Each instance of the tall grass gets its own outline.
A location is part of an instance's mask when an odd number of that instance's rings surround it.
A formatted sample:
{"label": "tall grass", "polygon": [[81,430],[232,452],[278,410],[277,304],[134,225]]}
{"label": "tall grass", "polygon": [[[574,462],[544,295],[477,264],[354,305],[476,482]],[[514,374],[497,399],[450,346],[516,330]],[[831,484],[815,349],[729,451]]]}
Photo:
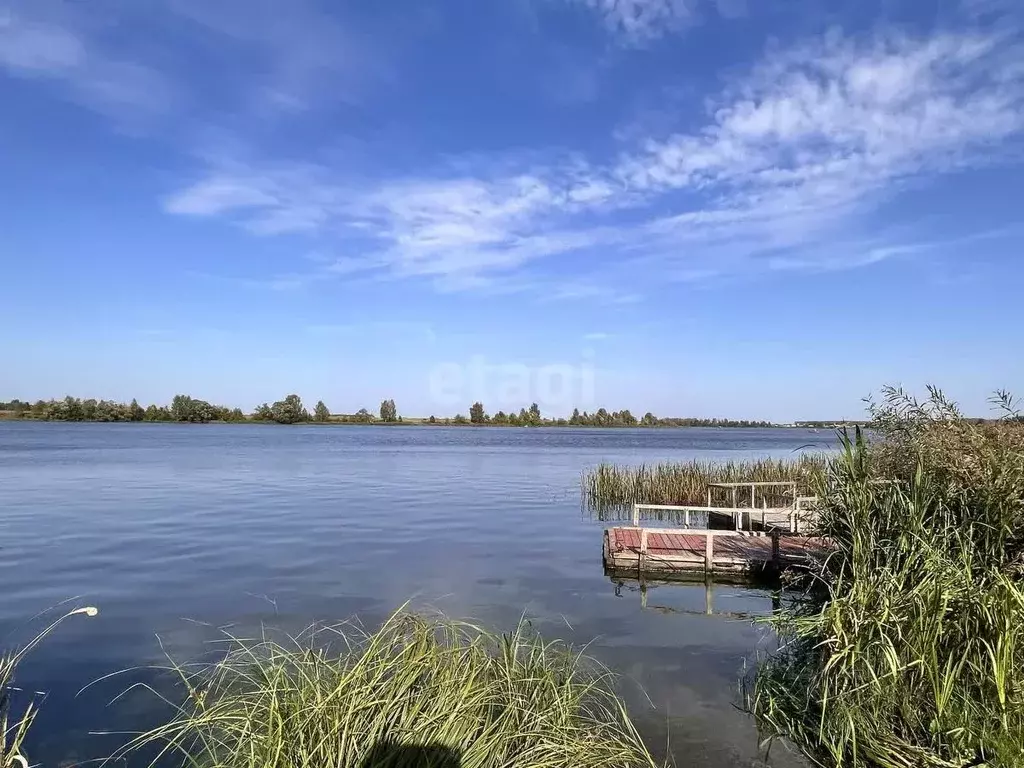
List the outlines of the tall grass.
{"label": "tall grass", "polygon": [[[719,482],[798,482],[798,490],[806,491],[823,470],[827,460],[824,454],[802,454],[791,459],[761,458],[749,461],[732,461],[720,462],[696,460],[688,462],[633,466],[618,466],[604,463],[583,473],[580,480],[582,497],[586,506],[593,510],[625,509],[636,503],[675,505],[706,505],[709,484]],[[782,488],[757,490],[757,503],[767,499],[769,505],[792,502]],[[713,500],[731,506],[731,497],[727,490],[718,490]],[[741,491],[736,498],[740,505],[749,505],[749,496]]]}
{"label": "tall grass", "polygon": [[[820,766],[880,766],[887,768],[988,766],[1002,768],[1024,764],[1024,428],[1006,423],[983,425],[969,423],[936,391],[923,405],[892,389],[875,413],[882,438],[868,445],[860,434],[845,441],[843,453],[831,464],[819,487],[822,532],[835,546],[802,603],[772,619],[783,643],[758,672],[749,704],[766,736],[787,736]],[[871,482],[880,477],[897,481],[888,485]]]}
{"label": "tall grass", "polygon": [[175,666],[185,695],[169,723],[133,739],[117,757],[157,748],[154,763],[176,753],[183,765],[234,768],[324,768],[328,766],[400,768],[622,768],[654,765],[619,699],[611,692],[609,675],[567,646],[543,642],[522,625],[509,635],[492,635],[468,624],[441,619],[428,619],[398,612],[371,635],[349,624],[319,630],[300,640],[248,642],[234,639],[221,662],[196,670]]}
{"label": "tall grass", "polygon": [[23,768],[28,768],[29,764],[24,754],[24,743],[39,710],[37,700],[33,698],[28,701],[20,712],[16,712],[12,694],[18,693],[14,683],[15,674],[19,665],[32,650],[63,621],[72,616],[81,614],[94,617],[98,612],[95,607],[83,607],[69,612],[52,622],[20,649],[15,651],[4,651],[0,656],[0,768],[12,768],[17,765]]}

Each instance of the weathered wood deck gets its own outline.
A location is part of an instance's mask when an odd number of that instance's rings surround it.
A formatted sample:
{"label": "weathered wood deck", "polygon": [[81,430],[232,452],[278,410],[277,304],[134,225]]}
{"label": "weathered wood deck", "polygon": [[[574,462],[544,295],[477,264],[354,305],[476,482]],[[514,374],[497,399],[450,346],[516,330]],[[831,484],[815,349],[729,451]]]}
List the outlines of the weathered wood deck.
{"label": "weathered wood deck", "polygon": [[773,535],[731,530],[697,530],[673,528],[612,527],[604,531],[604,564],[610,572],[700,577],[715,576],[752,577],[776,573],[788,567],[807,565],[811,558],[822,556],[826,549],[823,540],[800,536]]}

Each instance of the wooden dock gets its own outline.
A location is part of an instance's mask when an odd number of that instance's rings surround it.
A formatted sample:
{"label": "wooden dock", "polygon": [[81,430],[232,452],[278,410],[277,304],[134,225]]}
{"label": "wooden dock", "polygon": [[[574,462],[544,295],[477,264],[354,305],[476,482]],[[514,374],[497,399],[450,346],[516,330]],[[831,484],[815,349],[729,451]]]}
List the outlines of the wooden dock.
{"label": "wooden dock", "polygon": [[[609,574],[631,575],[642,579],[647,575],[663,578],[745,579],[774,576],[788,568],[805,567],[828,550],[822,539],[804,535],[817,527],[817,497],[800,495],[796,482],[725,482],[709,484],[706,506],[682,505],[633,504],[631,524],[609,528],[604,531],[604,565]],[[652,513],[664,517],[667,512],[680,527],[646,527],[642,521]],[[714,506],[715,494],[730,496],[731,506]],[[785,502],[785,506],[768,506],[768,497]]]}
{"label": "wooden dock", "polygon": [[606,529],[604,533],[604,564],[609,573],[650,574],[665,577],[737,577],[742,579],[773,576],[787,568],[805,566],[825,552],[824,542],[810,537],[730,530],[702,530],[674,528],[651,528],[625,526]]}

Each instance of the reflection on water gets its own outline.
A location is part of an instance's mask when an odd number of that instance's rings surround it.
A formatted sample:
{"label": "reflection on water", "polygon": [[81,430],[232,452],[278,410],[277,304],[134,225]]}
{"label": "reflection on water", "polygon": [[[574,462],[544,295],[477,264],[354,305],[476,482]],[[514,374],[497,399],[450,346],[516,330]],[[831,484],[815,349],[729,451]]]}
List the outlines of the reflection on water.
{"label": "reflection on water", "polygon": [[[617,576],[610,576],[617,597],[632,594],[639,595],[641,610],[650,610],[665,614],[697,615],[754,621],[764,616],[763,610],[716,610],[715,603],[716,590],[729,598],[735,596],[735,588],[726,588],[710,580],[703,581],[701,585],[704,591],[704,604],[701,610],[667,604],[652,603],[650,599],[653,590],[656,602],[659,598],[671,597],[672,589],[681,587],[681,581],[672,581],[640,578],[636,579],[628,579]],[[766,593],[770,596],[772,613],[778,612],[782,606],[782,596],[779,590],[751,589],[746,592],[754,597],[761,609],[760,602]]]}
{"label": "reflection on water", "polygon": [[[19,671],[20,686],[49,692],[29,746],[34,763],[86,759],[110,753],[114,737],[89,736],[90,732],[139,727],[166,714],[138,690],[111,705],[118,692],[151,673],[130,671],[77,692],[90,682],[119,669],[164,663],[164,652],[185,660],[207,653],[221,626],[238,635],[258,632],[264,623],[295,633],[316,621],[332,621],[356,615],[370,628],[405,601],[500,628],[513,626],[524,613],[544,633],[581,644],[619,673],[637,720],[656,751],[670,744],[679,764],[719,767],[758,764],[757,737],[747,717],[736,709],[736,680],[744,662],[769,640],[748,618],[772,610],[771,593],[715,586],[712,617],[706,615],[708,595],[703,584],[649,588],[645,597],[609,582],[602,571],[601,523],[581,517],[578,481],[581,470],[604,461],[633,463],[788,454],[824,436],[786,430],[686,430],[505,429],[41,424],[0,422],[0,579],[6,587],[0,613],[0,635],[10,643],[30,637],[36,612],[70,598],[101,607],[99,617],[63,627]],[[797,764],[789,756],[773,751],[773,765]]]}

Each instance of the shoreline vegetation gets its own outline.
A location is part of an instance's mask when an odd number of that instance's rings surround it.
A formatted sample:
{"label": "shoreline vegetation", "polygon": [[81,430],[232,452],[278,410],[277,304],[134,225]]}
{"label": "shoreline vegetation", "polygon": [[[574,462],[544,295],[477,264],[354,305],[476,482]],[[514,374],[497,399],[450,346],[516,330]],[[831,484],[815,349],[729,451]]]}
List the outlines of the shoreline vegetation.
{"label": "shoreline vegetation", "polygon": [[[163,682],[141,685],[167,713],[153,729],[132,735],[105,760],[138,765],[198,768],[240,768],[350,766],[354,768],[463,768],[470,766],[516,768],[658,768],[616,690],[620,678],[578,649],[559,641],[544,641],[524,618],[511,632],[493,633],[466,622],[409,612],[403,605],[374,632],[366,632],[356,621],[314,626],[295,638],[265,628],[257,638],[243,639],[224,631],[215,661],[178,663],[174,660],[153,670],[169,674]],[[74,610],[54,622],[24,648],[0,657],[0,766],[30,766],[23,747],[38,710],[38,701],[12,684],[17,665],[36,644],[66,618],[79,613],[95,616],[92,607]]]}
{"label": "shoreline vegetation", "polygon": [[755,428],[830,428],[855,425],[863,422],[798,422],[781,424],[763,420],[740,420],[720,418],[658,417],[649,412],[638,418],[627,409],[612,412],[600,407],[593,414],[575,408],[568,418],[543,416],[537,403],[506,414],[502,409],[490,415],[479,401],[471,405],[467,415],[416,417],[401,417],[393,399],[383,400],[376,414],[364,408],[352,414],[333,413],[321,399],[310,413],[298,395],[291,394],[273,404],[263,403],[248,414],[241,409],[218,405],[186,395],[176,395],[169,406],[149,405],[143,408],[135,398],[129,404],[110,400],[82,399],[69,396],[61,400],[38,400],[33,403],[16,399],[0,403],[0,419],[81,422],[218,423],[274,423],[279,424],[455,426],[647,428],[668,427]]}
{"label": "shoreline vegetation", "polygon": [[[729,482],[795,482],[800,495],[808,495],[827,467],[829,456],[824,453],[805,453],[793,458],[765,458],[719,462],[698,459],[687,462],[666,462],[652,465],[624,466],[603,463],[582,472],[580,480],[581,498],[584,505],[603,519],[602,513],[632,509],[634,503],[687,506],[702,506],[706,504],[710,484]],[[760,488],[755,499],[758,504],[765,501],[774,507],[778,502],[789,503],[793,500],[778,489]],[[749,496],[741,493],[737,498],[738,506],[749,506]],[[731,498],[719,500],[731,506]],[[606,519],[620,519],[613,515]]]}
{"label": "shoreline vegetation", "polygon": [[795,602],[767,621],[779,636],[779,647],[759,664],[748,704],[764,734],[794,741],[816,765],[894,768],[1007,768],[1024,765],[1024,431],[1018,410],[1006,392],[997,392],[992,401],[1004,418],[985,424],[972,423],[936,388],[921,402],[896,389],[886,389],[881,405],[871,407],[873,437],[842,435],[841,451],[817,482],[818,534],[831,541],[830,557],[813,565],[806,587]]}

